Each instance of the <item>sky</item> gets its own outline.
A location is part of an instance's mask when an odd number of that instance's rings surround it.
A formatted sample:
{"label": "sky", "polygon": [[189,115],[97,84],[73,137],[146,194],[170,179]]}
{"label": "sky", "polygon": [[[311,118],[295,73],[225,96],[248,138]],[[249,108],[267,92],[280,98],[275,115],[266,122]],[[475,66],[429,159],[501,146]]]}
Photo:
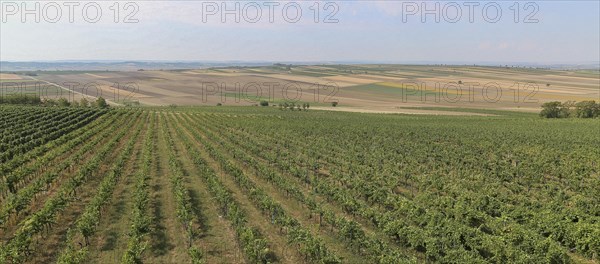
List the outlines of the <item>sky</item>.
{"label": "sky", "polygon": [[0,0],[2,21],[0,25],[0,61],[103,60],[228,61],[262,61],[329,62],[358,61],[401,63],[417,62],[446,63],[458,62],[463,63],[495,62],[518,63],[597,63],[600,59],[600,1],[479,1],[461,2],[439,1],[294,1],[282,2],[252,1],[115,1],[110,0],[79,2],[29,1],[25,2]]}

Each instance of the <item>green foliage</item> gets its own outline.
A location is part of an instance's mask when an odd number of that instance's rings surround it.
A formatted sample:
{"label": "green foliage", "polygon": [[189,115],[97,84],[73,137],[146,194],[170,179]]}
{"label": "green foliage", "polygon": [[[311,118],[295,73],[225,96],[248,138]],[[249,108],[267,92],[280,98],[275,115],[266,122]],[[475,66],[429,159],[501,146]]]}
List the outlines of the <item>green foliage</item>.
{"label": "green foliage", "polygon": [[551,118],[565,118],[569,117],[586,118],[596,118],[600,116],[600,103],[596,103],[595,101],[584,101],[576,103],[571,101],[568,101],[563,103],[556,101],[551,102],[547,102],[542,105],[542,110],[540,113],[540,117]]}
{"label": "green foliage", "polygon": [[543,104],[542,107],[542,112],[541,110],[540,115],[541,117],[550,118],[566,118],[570,116],[570,104],[568,103],[563,103],[556,101],[552,101],[554,102],[548,102]]}
{"label": "green foliage", "polygon": [[266,106],[269,106],[269,102],[265,100],[261,100],[263,101],[260,101],[260,106],[264,106],[262,107]]}
{"label": "green foliage", "polygon": [[42,104],[42,102],[39,96],[33,95],[13,94],[15,95],[0,95],[0,104],[4,104],[23,105],[38,105]]}
{"label": "green foliage", "polygon": [[196,247],[195,246],[189,248],[189,254],[192,260],[192,264],[202,264],[206,263],[204,260],[204,255],[202,251]]}
{"label": "green foliage", "polygon": [[95,103],[95,106],[99,108],[108,108],[109,106],[105,99],[102,97],[98,97]]}
{"label": "green foliage", "polygon": [[283,102],[278,105],[278,109],[281,110],[300,111],[305,111],[309,109],[310,108],[310,104],[308,103],[297,104],[293,102]]}
{"label": "green foliage", "polygon": [[600,101],[598,104],[594,101],[583,101],[575,104],[576,110],[575,116],[579,118],[596,118],[600,116]]}
{"label": "green foliage", "polygon": [[[302,194],[302,188],[290,176],[325,199],[333,201],[346,213],[365,219],[400,245],[424,254],[430,262],[459,262],[546,263],[567,263],[572,261],[568,251],[590,258],[597,258],[599,248],[591,237],[599,229],[592,219],[599,210],[596,199],[598,179],[587,176],[594,171],[599,154],[594,149],[600,142],[594,132],[598,126],[589,122],[541,122],[528,116],[506,117],[425,117],[339,113],[329,112],[289,118],[282,114],[283,120],[252,119],[247,121],[242,118],[223,120],[217,117],[187,118],[176,121],[208,138],[209,152],[233,176],[243,189],[254,190],[250,196],[260,197],[260,191],[236,172],[234,162],[230,166],[221,153],[228,152],[243,164],[254,168],[258,176],[273,184],[317,215],[350,245],[358,245],[365,257],[373,258],[373,263],[393,263],[404,256],[374,258],[370,256],[390,256],[392,251],[382,251],[376,239],[362,234],[360,227],[321,207],[319,203]],[[551,186],[549,190],[572,189],[582,193],[577,200],[563,194],[550,194],[536,186]],[[551,130],[554,134],[540,138],[539,130]],[[260,202],[259,208],[278,208],[272,204]],[[442,138],[445,142],[432,146],[428,143]],[[582,220],[588,227],[579,232],[575,227],[583,225]],[[303,129],[307,121],[314,125],[310,130]],[[567,158],[573,149],[578,149],[576,156]],[[232,110],[230,114],[239,116],[241,112]],[[576,178],[587,183],[569,181]],[[563,206],[567,198],[571,207]],[[488,148],[499,143],[501,148]],[[438,154],[432,159],[430,150]],[[553,201],[541,203],[536,200]]]}
{"label": "green foliage", "polygon": [[[600,139],[596,120],[543,120],[534,116],[506,116],[484,117],[384,115],[314,111],[299,113],[259,107],[227,107],[179,108],[176,114],[171,110],[75,108],[0,106],[0,161],[0,196],[0,226],[4,227],[16,218],[23,218],[0,248],[0,263],[20,263],[32,261],[30,253],[69,208],[82,204],[83,208],[71,222],[56,261],[60,263],[84,263],[89,260],[88,241],[97,235],[104,208],[113,202],[114,190],[126,177],[130,183],[127,242],[120,260],[125,263],[141,263],[149,248],[152,220],[150,175],[155,161],[164,159],[165,178],[179,230],[177,238],[185,240],[191,263],[205,263],[208,252],[202,252],[202,219],[192,204],[191,177],[198,177],[211,199],[199,202],[215,203],[218,215],[231,225],[247,263],[269,263],[278,261],[271,235],[260,230],[280,230],[276,235],[286,238],[289,248],[309,263],[327,263],[354,262],[343,258],[332,247],[345,249],[363,263],[561,263],[597,261],[600,253],[600,201],[598,169]],[[594,117],[594,102],[550,104],[560,117],[562,109],[571,109],[577,117]],[[288,103],[286,109],[306,109],[307,104]],[[33,211],[27,210],[42,194],[45,200]],[[83,203],[78,203],[81,190],[92,190]],[[248,216],[248,208],[259,213],[260,222]],[[185,164],[195,167],[188,174]],[[189,158],[189,163],[182,162],[181,157]],[[267,227],[256,228],[263,222]]]}
{"label": "green foliage", "polygon": [[335,102],[331,102],[331,106],[333,107],[337,107],[338,103],[337,101],[333,101]]}
{"label": "green foliage", "polygon": [[63,107],[67,107],[71,106],[70,102],[65,98],[60,97],[57,101],[58,106]]}
{"label": "green foliage", "polygon": [[85,98],[81,98],[79,104],[80,107],[89,107],[90,105],[89,101]]}

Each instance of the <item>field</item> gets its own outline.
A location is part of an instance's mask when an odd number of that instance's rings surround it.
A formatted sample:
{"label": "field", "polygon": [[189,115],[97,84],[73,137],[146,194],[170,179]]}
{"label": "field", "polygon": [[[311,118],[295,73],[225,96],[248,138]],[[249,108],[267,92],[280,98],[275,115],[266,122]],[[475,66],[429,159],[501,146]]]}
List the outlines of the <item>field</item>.
{"label": "field", "polygon": [[[0,80],[3,84],[2,94],[19,92],[36,93],[36,83],[41,84],[37,90],[44,96],[53,98],[63,96],[75,101],[84,96],[92,100],[100,95],[116,105],[131,102],[152,106],[164,106],[173,104],[182,106],[203,105],[253,105],[264,99],[276,104],[288,101],[299,103],[307,102],[322,109],[331,109],[331,102],[335,101],[350,111],[397,113],[417,112],[405,108],[426,107],[488,109],[533,112],[538,112],[541,104],[550,101],[579,101],[600,99],[600,72],[592,70],[564,70],[504,67],[408,65],[373,65],[331,65],[231,67],[190,70],[88,71],[36,71],[33,76],[12,75],[6,74],[0,76]],[[434,112],[422,109],[423,114],[445,114],[442,108]],[[23,78],[17,80],[7,78]]]}
{"label": "field", "polygon": [[[600,256],[600,142],[597,119],[544,120],[533,114],[493,110],[469,110],[448,107],[447,112],[467,111],[483,114],[479,116],[391,115],[320,111],[281,111],[272,107],[148,107],[112,109],[0,106],[0,263],[598,263]],[[100,76],[142,75],[168,79],[175,75],[194,76],[183,72],[93,73]],[[300,75],[310,78],[325,78],[345,69],[305,68]],[[165,100],[151,95],[149,90],[139,89],[151,103],[168,103],[193,91],[183,89]],[[379,73],[365,77],[389,84],[387,78],[412,78],[406,73]],[[595,83],[582,81],[578,91],[593,90]],[[554,76],[557,84],[569,78],[587,78],[574,73],[572,77]],[[161,88],[156,84],[154,94],[181,86]],[[351,77],[340,81],[365,85]],[[77,78],[89,78],[77,72]],[[270,69],[243,69],[257,71]]]}

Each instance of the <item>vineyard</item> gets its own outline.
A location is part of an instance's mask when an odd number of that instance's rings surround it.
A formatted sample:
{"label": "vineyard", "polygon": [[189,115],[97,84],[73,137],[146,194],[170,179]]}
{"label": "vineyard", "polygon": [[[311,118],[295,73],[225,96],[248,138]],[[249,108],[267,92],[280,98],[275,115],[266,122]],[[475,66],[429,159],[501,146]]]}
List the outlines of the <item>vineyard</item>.
{"label": "vineyard", "polygon": [[596,119],[543,119],[534,114],[500,114],[492,116],[448,116],[390,115],[316,111],[281,111],[274,107],[123,108],[119,109],[1,106],[0,115],[0,263],[599,263],[600,257],[600,121]]}

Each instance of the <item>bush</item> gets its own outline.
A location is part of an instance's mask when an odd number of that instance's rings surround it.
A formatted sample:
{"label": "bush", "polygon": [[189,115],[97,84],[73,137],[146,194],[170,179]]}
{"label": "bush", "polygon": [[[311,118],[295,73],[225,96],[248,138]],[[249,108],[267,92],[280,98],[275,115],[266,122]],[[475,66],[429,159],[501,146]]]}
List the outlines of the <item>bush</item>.
{"label": "bush", "polygon": [[337,107],[338,103],[339,102],[331,102],[332,107]]}
{"label": "bush", "polygon": [[564,118],[569,117],[570,113],[570,111],[569,111],[571,103],[567,102],[568,103],[563,103],[556,101],[552,101],[554,102],[548,102],[543,104],[542,107],[542,112],[541,110],[540,115],[541,117],[550,118]]}
{"label": "bush", "polygon": [[576,103],[575,106],[576,109],[575,112],[576,117],[581,118],[595,118],[600,116],[600,103],[596,103],[595,101],[581,101],[583,102]]}
{"label": "bush", "polygon": [[66,99],[61,97],[57,101],[58,106],[63,107],[68,107],[70,106],[70,102]]}
{"label": "bush", "polygon": [[263,101],[260,101],[260,106],[268,106],[269,104],[269,102],[265,100],[261,100]]}
{"label": "bush", "polygon": [[56,100],[50,99],[44,99],[43,104],[45,106],[57,106],[58,104]]}
{"label": "bush", "polygon": [[108,108],[109,106],[106,101],[103,97],[98,97],[98,99],[96,101],[96,107],[103,108]]}
{"label": "bush", "polygon": [[124,101],[123,104],[128,107],[140,106],[140,102],[138,101]]}
{"label": "bush", "polygon": [[0,96],[0,104],[17,104],[36,105],[40,105],[42,102],[40,97],[36,95],[28,95],[16,94],[14,95]]}
{"label": "bush", "polygon": [[81,98],[80,101],[79,106],[82,107],[89,107],[90,105],[87,99],[85,98]]}

